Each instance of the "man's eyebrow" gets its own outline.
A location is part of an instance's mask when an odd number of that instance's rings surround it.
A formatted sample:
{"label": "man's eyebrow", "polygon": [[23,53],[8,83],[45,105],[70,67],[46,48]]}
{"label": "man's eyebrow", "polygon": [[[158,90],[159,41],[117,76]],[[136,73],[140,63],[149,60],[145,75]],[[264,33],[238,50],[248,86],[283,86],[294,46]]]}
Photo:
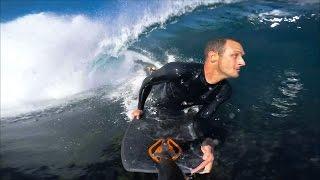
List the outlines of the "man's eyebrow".
{"label": "man's eyebrow", "polygon": [[234,53],[239,53],[243,55],[245,55],[245,52],[244,52],[240,50],[234,50]]}

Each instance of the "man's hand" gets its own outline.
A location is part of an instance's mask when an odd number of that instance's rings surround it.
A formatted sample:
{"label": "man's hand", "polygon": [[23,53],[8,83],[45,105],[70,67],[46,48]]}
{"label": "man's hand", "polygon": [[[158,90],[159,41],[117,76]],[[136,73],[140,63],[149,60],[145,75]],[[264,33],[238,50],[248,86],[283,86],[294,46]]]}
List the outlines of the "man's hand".
{"label": "man's hand", "polygon": [[133,119],[140,119],[143,113],[143,112],[144,111],[137,109],[135,110],[131,113],[133,117]]}

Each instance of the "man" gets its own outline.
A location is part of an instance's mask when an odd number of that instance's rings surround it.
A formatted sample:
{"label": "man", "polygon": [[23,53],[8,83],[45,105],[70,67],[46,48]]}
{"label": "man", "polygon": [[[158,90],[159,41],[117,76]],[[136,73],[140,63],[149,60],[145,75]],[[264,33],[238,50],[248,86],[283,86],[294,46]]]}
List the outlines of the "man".
{"label": "man", "polygon": [[244,51],[240,43],[231,39],[219,39],[208,42],[204,52],[205,58],[204,64],[196,63],[175,62],[169,63],[160,68],[144,79],[139,94],[138,108],[132,112],[133,119],[140,119],[143,113],[145,102],[153,86],[161,84],[161,96],[158,105],[165,108],[177,111],[195,105],[202,105],[202,106],[196,116],[197,119],[207,119],[212,117],[218,106],[230,97],[231,93],[231,88],[226,79],[229,78],[235,78],[239,76],[240,68],[245,65],[245,63],[242,57],[244,55]]}

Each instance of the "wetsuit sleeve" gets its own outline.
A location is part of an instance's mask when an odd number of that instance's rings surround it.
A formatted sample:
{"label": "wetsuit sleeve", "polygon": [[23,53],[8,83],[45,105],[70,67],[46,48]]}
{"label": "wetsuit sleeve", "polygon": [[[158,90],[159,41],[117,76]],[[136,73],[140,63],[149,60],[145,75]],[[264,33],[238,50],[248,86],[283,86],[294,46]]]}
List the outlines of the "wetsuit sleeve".
{"label": "wetsuit sleeve", "polygon": [[230,85],[227,81],[221,88],[219,92],[215,97],[212,102],[207,105],[204,105],[198,112],[196,117],[199,118],[206,119],[212,117],[215,112],[220,104],[221,104],[228,99],[229,99],[232,93],[232,90]]}
{"label": "wetsuit sleeve", "polygon": [[145,78],[142,84],[139,92],[139,96],[138,109],[143,110],[145,102],[151,90],[153,85],[159,84],[161,83],[175,81],[181,78],[182,78],[183,70],[175,63],[169,63],[165,65]]}

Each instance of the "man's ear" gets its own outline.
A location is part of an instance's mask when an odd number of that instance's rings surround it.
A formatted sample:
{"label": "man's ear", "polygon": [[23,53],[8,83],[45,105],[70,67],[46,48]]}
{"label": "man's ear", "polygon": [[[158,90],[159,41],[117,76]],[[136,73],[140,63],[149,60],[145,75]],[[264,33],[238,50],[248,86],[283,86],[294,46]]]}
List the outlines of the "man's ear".
{"label": "man's ear", "polygon": [[217,62],[219,58],[219,54],[217,52],[213,51],[209,51],[208,55],[209,57],[210,62],[213,63]]}

